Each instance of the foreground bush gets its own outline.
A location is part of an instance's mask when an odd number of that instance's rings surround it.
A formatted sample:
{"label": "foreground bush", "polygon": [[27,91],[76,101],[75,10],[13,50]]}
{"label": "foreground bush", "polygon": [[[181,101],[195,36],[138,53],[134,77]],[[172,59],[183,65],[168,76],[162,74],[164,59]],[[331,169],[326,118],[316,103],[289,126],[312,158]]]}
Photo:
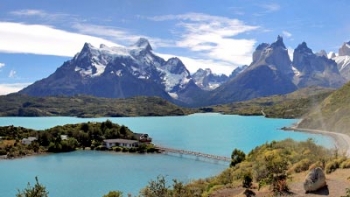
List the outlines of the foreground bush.
{"label": "foreground bush", "polygon": [[[257,183],[260,187],[264,187],[266,185],[270,185],[272,190],[273,190],[277,193],[281,193],[288,192],[289,189],[287,183],[289,174],[297,172],[301,172],[309,170],[310,168],[321,167],[325,164],[331,162],[334,158],[334,152],[323,147],[316,145],[314,141],[310,139],[301,142],[297,142],[291,139],[287,139],[279,142],[275,141],[258,146],[245,156],[245,160],[236,163],[220,174],[206,183],[206,187],[217,187],[218,184],[227,187],[236,187],[243,184],[246,188],[248,182],[246,174],[250,175],[253,181]],[[207,188],[208,192],[211,188]]]}
{"label": "foreground bush", "polygon": [[27,189],[26,187],[23,191],[19,191],[18,189],[18,194],[17,192],[16,197],[48,197],[48,192],[46,191],[46,187],[40,184],[37,177],[35,177],[36,183],[33,187],[28,182]]}

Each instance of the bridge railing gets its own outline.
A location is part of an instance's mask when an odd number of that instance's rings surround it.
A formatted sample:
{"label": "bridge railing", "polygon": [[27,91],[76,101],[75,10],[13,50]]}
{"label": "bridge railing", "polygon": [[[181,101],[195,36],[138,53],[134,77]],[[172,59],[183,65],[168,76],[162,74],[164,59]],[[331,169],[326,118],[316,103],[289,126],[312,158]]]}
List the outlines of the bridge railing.
{"label": "bridge railing", "polygon": [[180,149],[168,148],[169,147],[156,146],[156,150],[157,149],[161,152],[168,152],[182,154],[188,155],[192,155],[197,157],[201,157],[211,159],[228,162],[231,162],[231,158],[227,157],[210,154],[193,151]]}

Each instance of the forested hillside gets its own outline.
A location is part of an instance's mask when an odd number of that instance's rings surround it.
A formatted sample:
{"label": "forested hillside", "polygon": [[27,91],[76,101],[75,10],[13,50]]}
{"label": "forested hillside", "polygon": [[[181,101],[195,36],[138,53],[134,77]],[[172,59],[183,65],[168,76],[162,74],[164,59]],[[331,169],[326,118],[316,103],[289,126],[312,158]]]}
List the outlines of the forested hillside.
{"label": "forested hillside", "polygon": [[35,97],[19,94],[12,94],[5,96],[0,96],[0,116],[66,116],[89,117],[122,117],[145,116],[168,116],[185,115],[191,113],[191,110],[179,107],[163,99],[156,97],[135,97],[124,99],[116,99],[87,96],[82,95],[69,97],[63,96],[39,97]]}

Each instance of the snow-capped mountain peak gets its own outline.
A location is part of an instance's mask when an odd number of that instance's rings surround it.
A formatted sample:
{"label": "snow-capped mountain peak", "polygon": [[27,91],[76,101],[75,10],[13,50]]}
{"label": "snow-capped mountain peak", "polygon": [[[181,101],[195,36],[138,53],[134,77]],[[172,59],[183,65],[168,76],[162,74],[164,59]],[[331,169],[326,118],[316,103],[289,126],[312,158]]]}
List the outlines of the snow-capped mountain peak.
{"label": "snow-capped mountain peak", "polygon": [[199,68],[192,76],[194,81],[196,85],[202,89],[207,90],[213,90],[215,89],[228,80],[228,77],[225,75],[221,75],[213,74],[210,68],[203,69]]}
{"label": "snow-capped mountain peak", "polygon": [[89,43],[85,43],[82,49],[73,59],[75,63],[75,71],[80,73],[81,76],[86,77],[94,77],[99,76],[104,72],[107,65],[111,62],[117,57],[123,57],[130,56],[129,50],[124,47],[113,46],[115,47],[109,47],[103,44],[101,44],[99,48],[95,47]]}
{"label": "snow-capped mountain peak", "polygon": [[137,48],[149,51],[153,50],[152,49],[152,48],[149,42],[146,38],[139,38],[139,40],[131,47],[136,48]]}
{"label": "snow-capped mountain peak", "polygon": [[128,47],[109,47],[103,44],[100,45],[99,48],[95,47],[88,43],[86,43],[80,53],[79,53],[73,58],[75,67],[74,71],[79,73],[83,78],[96,77],[102,75],[106,70],[118,77],[121,77],[123,73],[128,72],[138,79],[151,80],[164,87],[165,91],[169,93],[172,93],[184,88],[188,84],[192,77],[186,67],[179,58],[174,57],[166,61],[153,53],[152,48],[148,40],[144,38],[140,38],[136,43]]}
{"label": "snow-capped mountain peak", "polygon": [[339,56],[341,56],[350,55],[350,41],[348,42],[344,42],[340,49],[339,50]]}

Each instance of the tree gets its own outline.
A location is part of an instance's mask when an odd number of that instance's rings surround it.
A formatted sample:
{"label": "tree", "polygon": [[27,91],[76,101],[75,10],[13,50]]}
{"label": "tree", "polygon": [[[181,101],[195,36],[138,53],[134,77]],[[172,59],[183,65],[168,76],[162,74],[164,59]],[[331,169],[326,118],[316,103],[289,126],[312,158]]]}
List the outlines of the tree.
{"label": "tree", "polygon": [[120,129],[120,134],[124,136],[122,137],[126,137],[127,133],[127,130],[125,126],[123,124]]}
{"label": "tree", "polygon": [[113,127],[113,124],[110,120],[106,120],[105,122],[105,126],[110,129]]}
{"label": "tree", "polygon": [[231,158],[232,159],[231,162],[230,167],[232,167],[239,163],[240,163],[245,160],[245,156],[246,156],[244,152],[238,149],[234,149],[232,153]]}
{"label": "tree", "polygon": [[89,123],[82,123],[81,127],[81,131],[82,130],[86,133],[89,131],[90,127],[89,128]]}
{"label": "tree", "polygon": [[141,190],[140,195],[142,197],[166,197],[168,196],[169,188],[170,187],[166,186],[166,181],[164,177],[163,176],[158,176],[157,179],[158,180],[154,180],[150,181],[148,186]]}
{"label": "tree", "polygon": [[107,194],[102,196],[105,197],[122,197],[123,195],[124,194],[120,191],[111,191]]}
{"label": "tree", "polygon": [[46,190],[45,186],[41,185],[39,182],[37,177],[35,177],[36,183],[33,188],[28,181],[27,189],[26,187],[23,191],[18,190],[18,194],[17,192],[16,197],[48,197],[48,192]]}

